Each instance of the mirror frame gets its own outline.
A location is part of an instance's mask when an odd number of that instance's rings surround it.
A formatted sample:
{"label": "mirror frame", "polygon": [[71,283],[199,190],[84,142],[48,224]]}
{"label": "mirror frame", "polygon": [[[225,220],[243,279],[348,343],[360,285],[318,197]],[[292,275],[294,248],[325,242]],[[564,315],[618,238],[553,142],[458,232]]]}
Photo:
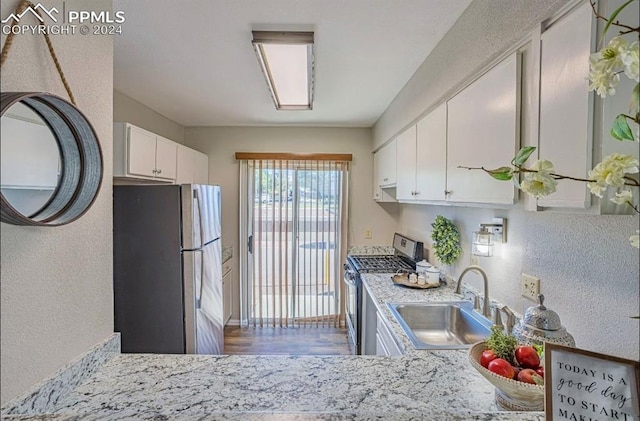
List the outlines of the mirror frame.
{"label": "mirror frame", "polygon": [[101,187],[103,172],[103,158],[100,144],[94,129],[86,117],[71,103],[53,94],[41,92],[1,92],[0,97],[0,118],[13,105],[18,102],[28,107],[42,119],[50,129],[58,144],[61,163],[61,172],[56,189],[50,199],[34,214],[27,216],[15,209],[1,193],[0,220],[5,223],[24,226],[58,226],[70,223],[84,215],[93,204]]}

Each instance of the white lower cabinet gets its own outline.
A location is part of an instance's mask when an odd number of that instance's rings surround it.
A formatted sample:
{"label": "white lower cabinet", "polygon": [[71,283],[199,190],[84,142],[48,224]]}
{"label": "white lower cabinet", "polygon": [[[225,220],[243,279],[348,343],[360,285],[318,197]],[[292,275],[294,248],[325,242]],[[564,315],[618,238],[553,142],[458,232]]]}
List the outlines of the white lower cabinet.
{"label": "white lower cabinet", "polygon": [[393,338],[391,333],[384,320],[384,316],[377,312],[376,348],[376,355],[385,356],[395,356],[402,355],[402,351]]}
{"label": "white lower cabinet", "polygon": [[225,326],[230,319],[233,311],[232,289],[233,285],[233,273],[230,265],[228,261],[227,263],[223,265],[223,275],[222,279],[223,287],[223,322]]}

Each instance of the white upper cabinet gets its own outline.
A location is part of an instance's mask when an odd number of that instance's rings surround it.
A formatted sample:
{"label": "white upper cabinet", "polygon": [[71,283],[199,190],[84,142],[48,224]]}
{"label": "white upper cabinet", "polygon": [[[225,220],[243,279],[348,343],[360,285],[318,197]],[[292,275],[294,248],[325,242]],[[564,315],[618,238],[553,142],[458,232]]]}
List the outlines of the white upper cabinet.
{"label": "white upper cabinet", "polygon": [[516,198],[514,184],[496,180],[485,174],[460,168],[457,166],[494,168],[509,165],[519,147],[519,110],[520,58],[518,54],[514,53],[487,72],[474,82],[448,101],[447,142],[447,200],[451,202],[513,204]]}
{"label": "white upper cabinet", "polygon": [[408,129],[401,133],[396,139],[396,151],[397,155],[396,164],[397,169],[396,192],[396,198],[400,201],[414,200],[416,191],[416,126],[414,125]]}
{"label": "white upper cabinet", "polygon": [[397,199],[404,202],[425,201],[445,201],[446,169],[446,128],[447,121],[446,104],[443,103],[397,137]]}
{"label": "white upper cabinet", "polygon": [[[541,34],[539,156],[554,163],[556,173],[579,178],[586,178],[592,162],[593,136],[593,94],[588,91],[589,57],[594,40],[595,23],[589,3],[585,2],[560,19]],[[590,195],[584,182],[560,181],[554,194],[538,199],[538,205],[544,207],[584,208],[590,206]]]}
{"label": "white upper cabinet", "polygon": [[417,123],[416,146],[415,154],[416,158],[415,199],[423,201],[436,201],[445,200],[447,141],[447,105],[443,103],[424,117]]}
{"label": "white upper cabinet", "polygon": [[177,164],[177,169],[176,184],[208,184],[208,156],[200,152],[182,145],[178,145]]}
{"label": "white upper cabinet", "polygon": [[373,199],[380,202],[396,202],[395,195],[389,192],[391,190],[392,192],[396,185],[396,140],[393,140],[373,154]]}
{"label": "white upper cabinet", "polygon": [[131,178],[171,182],[176,180],[177,143],[159,136],[128,123],[114,123],[114,177]]}
{"label": "white upper cabinet", "polygon": [[208,171],[209,167],[208,160],[208,156],[205,154],[194,150],[195,165],[194,166],[194,184],[208,184],[209,182]]}
{"label": "white upper cabinet", "polygon": [[176,184],[189,184],[194,183],[195,173],[195,151],[182,145],[178,145],[177,154],[177,165]]}

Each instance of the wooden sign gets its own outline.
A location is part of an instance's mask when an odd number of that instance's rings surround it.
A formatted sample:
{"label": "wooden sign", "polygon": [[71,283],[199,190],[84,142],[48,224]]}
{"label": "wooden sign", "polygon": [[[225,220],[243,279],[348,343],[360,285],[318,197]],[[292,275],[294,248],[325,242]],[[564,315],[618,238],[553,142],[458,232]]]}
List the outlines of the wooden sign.
{"label": "wooden sign", "polygon": [[640,381],[640,362],[610,356],[570,347],[545,343],[545,410],[546,420],[593,421],[618,420],[627,421],[640,421],[639,385]]}

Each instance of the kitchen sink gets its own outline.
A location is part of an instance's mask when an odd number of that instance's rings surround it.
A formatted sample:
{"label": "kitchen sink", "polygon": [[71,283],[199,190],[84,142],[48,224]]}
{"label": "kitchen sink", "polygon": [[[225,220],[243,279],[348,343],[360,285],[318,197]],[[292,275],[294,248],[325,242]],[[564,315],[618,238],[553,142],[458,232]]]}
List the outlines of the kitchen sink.
{"label": "kitchen sink", "polygon": [[467,301],[455,301],[457,302],[419,303],[389,303],[388,307],[413,344],[417,349],[461,349],[470,348],[473,343],[486,339],[491,333],[492,322],[473,310],[472,304]]}

